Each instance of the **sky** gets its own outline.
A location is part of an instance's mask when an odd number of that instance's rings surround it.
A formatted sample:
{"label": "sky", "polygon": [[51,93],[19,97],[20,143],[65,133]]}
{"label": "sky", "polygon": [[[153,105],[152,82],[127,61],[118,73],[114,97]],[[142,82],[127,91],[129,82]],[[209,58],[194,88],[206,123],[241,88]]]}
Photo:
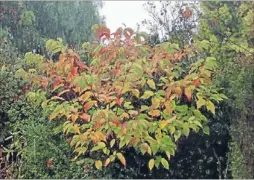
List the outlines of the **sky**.
{"label": "sky", "polygon": [[[106,22],[107,26],[111,31],[115,31],[118,27],[123,27],[122,23],[123,23],[128,27],[135,29],[137,28],[137,23],[141,23],[141,21],[147,18],[148,18],[148,14],[142,6],[146,1],[104,1],[104,6],[101,11],[101,15],[107,16],[106,17]],[[142,31],[147,31],[146,28],[145,28],[141,26],[140,29]]]}

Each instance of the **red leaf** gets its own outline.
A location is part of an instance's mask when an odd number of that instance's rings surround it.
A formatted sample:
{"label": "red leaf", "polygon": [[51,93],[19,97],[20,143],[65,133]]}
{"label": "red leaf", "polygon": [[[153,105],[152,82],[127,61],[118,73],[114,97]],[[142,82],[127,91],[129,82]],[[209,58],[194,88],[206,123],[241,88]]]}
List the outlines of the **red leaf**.
{"label": "red leaf", "polygon": [[79,68],[75,67],[72,67],[71,73],[74,77],[77,73],[77,69]]}
{"label": "red leaf", "polygon": [[197,87],[201,84],[200,83],[198,79],[195,79],[193,82],[194,86]]}

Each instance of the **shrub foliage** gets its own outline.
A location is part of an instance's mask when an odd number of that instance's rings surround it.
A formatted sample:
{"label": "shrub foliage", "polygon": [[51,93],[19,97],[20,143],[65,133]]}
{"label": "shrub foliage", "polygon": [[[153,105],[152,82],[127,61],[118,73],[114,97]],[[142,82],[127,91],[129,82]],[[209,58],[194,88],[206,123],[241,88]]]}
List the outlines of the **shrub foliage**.
{"label": "shrub foliage", "polygon": [[[92,44],[85,43],[83,46],[92,60],[90,64],[86,64],[80,59],[79,55],[71,50],[66,50],[61,54],[58,62],[48,61],[42,64],[44,73],[39,73],[33,78],[35,83],[52,95],[42,103],[43,109],[48,112],[50,120],[58,120],[62,122],[58,128],[59,132],[63,132],[69,139],[70,144],[76,153],[75,160],[87,156],[93,158],[96,168],[100,169],[103,165],[107,166],[117,159],[125,166],[127,165],[124,153],[129,148],[133,147],[137,152],[150,157],[148,167],[152,169],[161,165],[165,168],[169,168],[168,160],[174,155],[177,148],[176,143],[180,137],[189,135],[190,131],[198,132],[201,128],[208,135],[207,117],[202,113],[205,110],[215,114],[215,104],[227,97],[219,93],[217,89],[211,85],[212,77],[216,67],[216,60],[212,56],[205,59],[200,58],[194,53],[197,49],[193,46],[187,46],[182,49],[176,44],[166,42],[154,47],[149,46],[145,41],[146,37],[144,33],[135,34],[131,28],[120,28],[114,33],[110,33],[109,29],[102,25],[94,25],[94,29],[97,41]],[[187,67],[183,62],[190,58],[195,58],[196,62]],[[205,42],[197,42],[198,47],[204,46]]]}

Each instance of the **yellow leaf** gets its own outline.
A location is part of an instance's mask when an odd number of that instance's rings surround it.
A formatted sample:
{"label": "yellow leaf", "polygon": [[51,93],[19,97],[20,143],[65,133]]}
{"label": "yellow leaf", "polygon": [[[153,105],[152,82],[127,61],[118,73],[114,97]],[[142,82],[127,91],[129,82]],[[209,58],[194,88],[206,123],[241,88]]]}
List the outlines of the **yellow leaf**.
{"label": "yellow leaf", "polygon": [[137,89],[133,89],[132,91],[133,95],[137,97],[138,99],[140,95],[140,93],[138,89]]}
{"label": "yellow leaf", "polygon": [[141,95],[141,99],[147,99],[154,95],[155,94],[151,91],[145,91],[143,95],[142,97]]}
{"label": "yellow leaf", "polygon": [[215,108],[214,104],[210,101],[208,101],[206,108],[207,106],[207,110],[208,110],[214,114],[215,114]]}
{"label": "yellow leaf", "polygon": [[99,169],[102,167],[102,162],[99,160],[95,162],[95,166],[98,170]]}
{"label": "yellow leaf", "polygon": [[160,122],[160,129],[164,129],[168,123],[166,120],[164,120]]}
{"label": "yellow leaf", "polygon": [[79,100],[83,102],[87,101],[92,94],[92,92],[88,91],[86,92],[82,95],[79,97]]}
{"label": "yellow leaf", "polygon": [[205,100],[200,98],[200,100],[199,98],[196,104],[197,104],[197,109],[198,109],[207,103],[206,102]]}
{"label": "yellow leaf", "polygon": [[156,87],[154,81],[151,79],[150,78],[147,82],[147,84],[148,84],[150,88],[155,89],[156,89]]}
{"label": "yellow leaf", "polygon": [[169,151],[164,152],[166,153],[168,159],[169,161],[171,156],[169,152]]}
{"label": "yellow leaf", "polygon": [[74,132],[80,134],[80,126],[79,128],[78,124],[74,124],[73,129],[74,127]]}
{"label": "yellow leaf", "polygon": [[176,130],[174,126],[169,126],[170,133],[171,135],[174,134],[175,130]]}
{"label": "yellow leaf", "polygon": [[152,104],[151,108],[153,109],[157,109],[158,108],[160,104],[160,100],[155,98],[152,99]]}
{"label": "yellow leaf", "polygon": [[155,162],[154,159],[151,159],[148,164],[150,170],[152,170],[154,166]]}
{"label": "yellow leaf", "polygon": [[49,100],[61,100],[65,101],[65,99],[60,97],[54,96]]}
{"label": "yellow leaf", "polygon": [[129,114],[128,113],[124,113],[123,112],[122,117],[127,118],[129,118]]}
{"label": "yellow leaf", "polygon": [[174,92],[180,97],[182,95],[182,91],[181,87],[177,86],[179,87],[174,88]]}
{"label": "yellow leaf", "polygon": [[80,115],[76,114],[73,114],[72,117],[72,122],[74,123],[78,117]]}

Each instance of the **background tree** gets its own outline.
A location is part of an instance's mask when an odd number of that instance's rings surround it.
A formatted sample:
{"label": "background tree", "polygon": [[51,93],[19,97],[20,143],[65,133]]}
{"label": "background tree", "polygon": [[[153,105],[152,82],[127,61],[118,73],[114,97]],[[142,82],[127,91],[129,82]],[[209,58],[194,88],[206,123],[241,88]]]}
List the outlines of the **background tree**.
{"label": "background tree", "polygon": [[193,1],[191,2],[180,1],[178,2],[168,1],[152,2],[150,1],[146,3],[145,2],[144,7],[149,14],[150,18],[143,21],[143,24],[146,25],[150,32],[154,33],[153,36],[158,34],[160,41],[166,41],[168,40],[177,43],[182,47],[186,44],[190,43],[192,36],[197,26],[198,22],[199,12],[198,8],[199,3]]}
{"label": "background tree", "polygon": [[19,49],[23,52],[31,51],[34,48],[39,44],[43,48],[47,39],[53,38],[62,37],[64,41],[70,45],[72,44],[78,46],[82,42],[91,40],[91,28],[93,24],[99,23],[104,20],[99,16],[99,10],[104,4],[100,2],[86,2],[82,1],[70,2],[32,2],[27,1],[25,2],[1,2],[1,24],[2,28],[9,27],[9,33],[14,37],[11,39],[15,39],[15,43]]}
{"label": "background tree", "polygon": [[252,139],[254,131],[253,116],[254,95],[253,72],[254,67],[253,32],[254,28],[253,13],[253,2],[203,2],[202,7],[203,15],[200,24],[199,34],[201,39],[206,39],[211,43],[211,47],[207,53],[214,55],[218,61],[220,69],[215,82],[225,88],[225,92],[229,98],[224,108],[223,115],[223,120],[230,119],[230,132],[231,140],[229,145],[230,153],[228,154],[229,158],[229,169],[234,178],[254,178],[253,168],[254,170],[253,141]]}

